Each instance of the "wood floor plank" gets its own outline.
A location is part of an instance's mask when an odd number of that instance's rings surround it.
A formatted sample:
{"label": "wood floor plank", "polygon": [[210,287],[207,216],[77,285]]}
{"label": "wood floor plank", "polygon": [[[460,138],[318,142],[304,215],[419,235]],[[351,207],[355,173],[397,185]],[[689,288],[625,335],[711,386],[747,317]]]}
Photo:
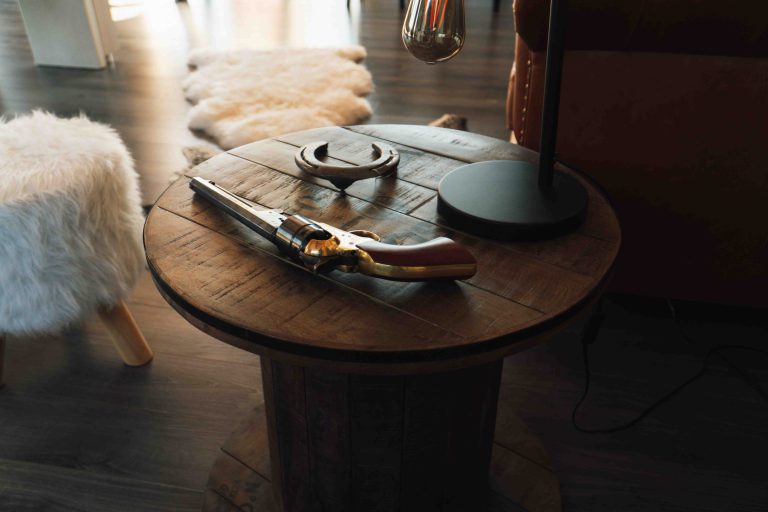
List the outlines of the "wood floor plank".
{"label": "wood floor plank", "polygon": [[[203,510],[214,510],[218,511],[220,506],[227,510],[229,506],[238,511],[249,512],[253,511],[264,512],[279,512],[276,507],[272,498],[272,488],[269,481],[261,477],[250,468],[226,452],[222,452],[216,462],[206,490],[206,494],[212,492],[216,494],[218,498],[212,496],[205,498],[209,501],[213,501],[218,505],[212,506],[208,502]],[[254,509],[255,504],[261,505],[258,509]],[[260,449],[265,449],[267,445],[263,445]],[[227,503],[219,505],[221,500]]]}
{"label": "wood floor plank", "polygon": [[[147,338],[155,341],[156,356],[149,378],[146,369],[124,369],[106,337],[95,339],[97,326],[57,339],[8,340],[7,384],[0,393],[0,454],[21,461],[131,479],[139,474],[162,483],[174,482],[172,475],[184,475],[184,485],[200,491],[224,440],[259,399],[258,358],[201,334],[197,337],[172,336],[177,314],[167,307],[136,312]],[[545,445],[561,483],[565,511],[590,512],[597,510],[651,510],[663,512],[707,511],[764,512],[768,500],[764,484],[768,475],[762,460],[768,456],[765,427],[768,411],[754,391],[723,369],[713,369],[710,375],[628,432],[609,436],[589,436],[572,431],[568,416],[584,385],[577,325],[548,343],[506,359],[498,418],[503,422],[505,411],[520,414]],[[631,416],[699,366],[689,347],[679,340],[662,301],[647,301],[653,308],[631,301],[608,298],[605,329],[592,349],[593,389],[580,418],[587,425],[602,426]],[[682,310],[684,326],[698,342],[712,344],[735,338],[744,343],[761,342],[768,330],[764,316],[755,311],[729,316],[720,308],[703,308],[693,304]],[[56,487],[61,496],[49,502],[33,495],[2,497],[5,479],[0,476],[0,497],[1,509],[67,511],[66,504],[81,498],[80,488]],[[142,426],[130,443],[112,433],[128,415]],[[764,364],[757,356],[744,363],[765,383]],[[134,294],[152,297],[156,292],[150,279],[143,279]],[[199,511],[203,496],[166,510]],[[146,407],[132,407],[121,415],[115,413],[123,403],[136,404],[144,394]],[[253,368],[232,356],[237,353],[256,362]],[[519,508],[498,508],[493,511],[520,512]],[[144,447],[156,454],[148,459]],[[175,382],[179,392],[168,392]],[[196,437],[180,433],[198,431]],[[125,454],[113,462],[120,449]]]}
{"label": "wood floor plank", "polygon": [[[254,472],[262,475],[267,482],[272,480],[268,439],[267,433],[266,416],[263,403],[259,403],[252,412],[247,415],[233,431],[222,447],[222,451],[247,466]],[[260,418],[261,423],[252,421],[252,418]]]}
{"label": "wood floor plank", "polygon": [[[0,394],[0,412],[4,426],[0,440],[0,455],[6,459],[91,471],[100,474],[153,481],[200,490],[207,479],[212,456],[242,416],[260,399],[257,367],[199,359],[192,354],[174,357],[155,344],[157,358],[150,367],[140,371],[124,367],[112,347],[85,340],[81,345],[74,339],[48,347],[43,357],[39,347],[19,348],[20,339],[10,341],[8,385]],[[169,309],[164,315],[176,315]]]}
{"label": "wood floor plank", "polygon": [[50,510],[80,512],[133,512],[137,511],[174,512],[199,509],[203,498],[202,490],[182,488],[145,481],[106,476],[99,473],[26,462],[10,461],[0,458],[0,510],[18,511],[29,510]]}
{"label": "wood floor plank", "polygon": [[207,488],[204,494],[203,510],[213,510],[217,512],[242,512],[242,510],[220,494]]}
{"label": "wood floor plank", "polygon": [[[74,115],[81,111],[116,127],[135,156],[146,203],[154,202],[172,173],[184,167],[185,163],[179,150],[183,145],[208,143],[188,131],[186,116],[189,107],[183,97],[180,83],[186,75],[186,55],[190,48],[209,45],[221,47],[274,47],[290,43],[293,32],[272,33],[270,38],[253,36],[253,26],[243,22],[248,16],[249,4],[227,1],[227,7],[201,15],[197,5],[180,2],[171,7],[155,3],[148,8],[135,5],[138,16],[115,23],[121,48],[116,52],[116,67],[100,71],[35,67],[17,1],[2,0],[0,20],[0,109],[4,113],[20,113],[33,108],[45,108],[62,115]],[[469,116],[472,130],[504,138],[508,136],[504,115],[507,77],[514,57],[514,34],[510,7],[506,5],[500,14],[490,13],[484,0],[472,0],[477,6],[467,20],[474,41],[452,62],[449,75],[446,68],[426,66],[409,55],[402,47],[399,37],[402,20],[396,4],[386,3],[360,5],[359,14],[351,24],[350,42],[359,42],[369,49],[366,64],[373,73],[376,89],[370,98],[375,110],[372,122],[406,122],[424,124],[448,111]],[[282,26],[291,15],[286,4],[274,6],[261,14],[270,17],[274,26]],[[339,16],[338,25],[330,24],[328,30],[349,29],[350,21]],[[156,142],[174,144],[157,151],[148,148]],[[158,30],[154,19],[163,15],[163,30]],[[450,79],[452,87],[441,87],[441,81]],[[332,7],[337,9],[344,0],[339,0]]]}
{"label": "wood floor plank", "polygon": [[501,494],[518,504],[525,510],[532,510],[544,512],[558,512],[563,510],[559,490],[559,482],[554,473],[507,449],[495,443],[491,465],[491,488],[493,493]]}

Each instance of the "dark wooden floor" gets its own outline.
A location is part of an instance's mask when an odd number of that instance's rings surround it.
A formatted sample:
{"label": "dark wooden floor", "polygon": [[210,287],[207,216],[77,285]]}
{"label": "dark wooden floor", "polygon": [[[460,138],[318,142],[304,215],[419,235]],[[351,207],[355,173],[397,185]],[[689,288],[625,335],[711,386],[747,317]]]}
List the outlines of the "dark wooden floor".
{"label": "dark wooden floor", "polygon": [[[11,338],[7,348],[6,387],[0,391],[0,511],[198,511],[210,466],[230,432],[261,398],[259,360],[253,355],[225,345],[193,329],[164,303],[146,274],[129,303],[156,352],[156,360],[147,368],[124,368],[110,344],[105,329],[96,321],[60,336],[31,339]],[[516,410],[548,447],[560,479],[565,511],[763,511],[768,509],[768,406],[740,378],[714,363],[706,375],[629,432],[594,436],[574,431],[569,414],[583,387],[583,370],[575,326],[550,343],[506,359],[501,392],[502,407]],[[579,417],[585,426],[606,427],[626,419],[698,369],[700,359],[707,346],[725,343],[765,344],[768,322],[757,312],[688,305],[681,310],[682,323],[696,342],[694,346],[680,339],[663,301],[615,297],[608,299],[606,325],[592,351],[593,390]],[[733,357],[768,388],[768,357]]]}
{"label": "dark wooden floor", "polygon": [[[5,389],[0,390],[0,511],[198,511],[208,471],[222,443],[241,418],[262,398],[257,357],[230,347],[193,329],[167,306],[145,274],[129,304],[157,353],[149,368],[130,369],[123,366],[97,321],[55,337],[8,340]],[[503,406],[515,408],[549,447],[560,478],[566,511],[768,511],[768,407],[750,387],[720,364],[713,364],[706,375],[629,432],[605,435],[580,434],[570,426],[570,412],[583,386],[583,368],[574,326],[552,342],[506,360],[501,393]],[[67,115],[81,110],[117,127],[135,154],[148,201],[162,189],[170,173],[184,163],[179,148],[196,140],[185,128],[186,105],[177,86],[184,72],[183,56],[189,47],[204,44],[265,46],[295,39],[297,31],[269,32],[260,19],[243,15],[247,2],[195,2],[166,21],[140,16],[119,23],[122,46],[115,69],[97,72],[34,68],[14,0],[0,0],[0,107],[5,114],[42,107]],[[607,426],[627,418],[695,371],[707,346],[724,343],[767,344],[768,320],[759,312],[692,305],[680,306],[683,324],[696,343],[684,342],[676,331],[663,301],[613,297],[608,301],[606,326],[592,352],[594,386],[580,419],[588,426]],[[426,68],[399,50],[397,2],[364,0],[355,30],[368,49],[377,90],[371,99],[377,112],[374,122],[425,122],[448,110],[470,116],[471,129],[504,138],[502,105],[513,40],[509,5],[493,20],[489,0],[471,0],[468,47],[454,64]],[[768,358],[744,354],[732,356],[768,388]],[[261,10],[279,16],[282,3],[276,0],[261,3]],[[176,8],[173,2],[154,1],[158,13]],[[186,31],[184,23],[197,24],[198,29]]]}
{"label": "dark wooden floor", "polygon": [[[146,204],[150,204],[167,185],[170,174],[186,165],[180,149],[189,144],[205,144],[186,129],[187,105],[179,84],[187,72],[186,54],[195,47],[267,49],[285,45],[364,45],[370,54],[366,62],[374,77],[375,91],[369,98],[375,113],[370,122],[424,124],[447,112],[468,116],[472,131],[506,139],[510,135],[505,126],[504,108],[507,81],[513,60],[514,32],[510,5],[505,5],[499,14],[493,15],[490,0],[470,0],[467,19],[468,34],[466,48],[450,63],[429,67],[407,54],[400,39],[401,14],[395,0],[352,2],[351,16],[344,0],[315,1],[309,0],[192,0],[178,4],[170,0],[137,0],[121,4],[147,4],[142,12],[116,23],[121,46],[113,68],[97,71],[35,67],[16,0],[0,0],[0,113],[17,113],[40,107],[65,116],[83,112],[95,119],[115,126],[134,155]],[[118,13],[134,14],[127,7]]]}

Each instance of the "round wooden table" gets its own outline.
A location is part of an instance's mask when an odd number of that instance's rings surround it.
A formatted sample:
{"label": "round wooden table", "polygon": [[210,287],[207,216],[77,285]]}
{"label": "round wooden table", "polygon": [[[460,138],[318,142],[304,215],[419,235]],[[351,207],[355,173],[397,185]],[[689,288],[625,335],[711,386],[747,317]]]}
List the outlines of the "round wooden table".
{"label": "round wooden table", "polygon": [[[463,132],[422,126],[371,125],[303,131],[254,143],[221,154],[189,171],[163,194],[147,218],[145,233],[146,256],[158,287],[169,303],[195,326],[221,340],[261,356],[264,402],[233,433],[212,469],[203,510],[368,512],[399,511],[560,510],[559,489],[545,451],[520,421],[497,406],[503,357],[540,343],[593,303],[601,292],[620,246],[620,229],[612,208],[594,183],[578,174],[591,196],[586,218],[577,231],[549,241],[503,243],[451,230],[436,214],[436,187],[442,175],[465,163],[496,159],[536,160],[538,154],[500,140]],[[464,244],[478,260],[478,273],[467,282],[403,283],[338,272],[317,276],[285,258],[271,244],[191,193],[189,176],[203,176],[264,207],[300,214],[346,230],[361,229],[377,232],[389,243],[411,244],[446,235]],[[329,160],[343,165],[369,162],[372,142],[383,141],[400,151],[401,161],[396,176],[356,182],[342,195],[329,183],[300,171],[293,161],[297,147],[319,140],[330,141]]]}

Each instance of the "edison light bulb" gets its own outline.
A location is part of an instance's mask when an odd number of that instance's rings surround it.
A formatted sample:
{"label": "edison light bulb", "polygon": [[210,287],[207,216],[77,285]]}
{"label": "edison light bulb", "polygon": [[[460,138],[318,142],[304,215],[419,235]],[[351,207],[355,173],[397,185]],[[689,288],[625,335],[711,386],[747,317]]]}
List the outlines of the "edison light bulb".
{"label": "edison light bulb", "polygon": [[464,43],[465,37],[464,0],[410,0],[402,30],[402,38],[406,47],[413,56],[425,62],[432,64],[450,59],[459,53]]}

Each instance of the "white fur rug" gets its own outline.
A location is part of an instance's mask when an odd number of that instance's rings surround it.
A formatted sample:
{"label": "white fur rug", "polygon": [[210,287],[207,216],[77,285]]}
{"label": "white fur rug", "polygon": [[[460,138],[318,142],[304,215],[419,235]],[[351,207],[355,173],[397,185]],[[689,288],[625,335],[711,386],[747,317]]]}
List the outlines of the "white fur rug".
{"label": "white fur rug", "polygon": [[374,86],[369,71],[359,63],[366,57],[366,51],[361,45],[337,49],[286,48],[269,51],[240,50],[230,51],[196,50],[189,55],[189,65],[194,68],[183,84],[186,97],[194,104],[189,117],[189,128],[196,130],[202,130],[215,139],[222,148],[228,149],[258,140],[290,132],[319,127],[360,123],[372,114],[371,106],[362,96],[369,94]]}

